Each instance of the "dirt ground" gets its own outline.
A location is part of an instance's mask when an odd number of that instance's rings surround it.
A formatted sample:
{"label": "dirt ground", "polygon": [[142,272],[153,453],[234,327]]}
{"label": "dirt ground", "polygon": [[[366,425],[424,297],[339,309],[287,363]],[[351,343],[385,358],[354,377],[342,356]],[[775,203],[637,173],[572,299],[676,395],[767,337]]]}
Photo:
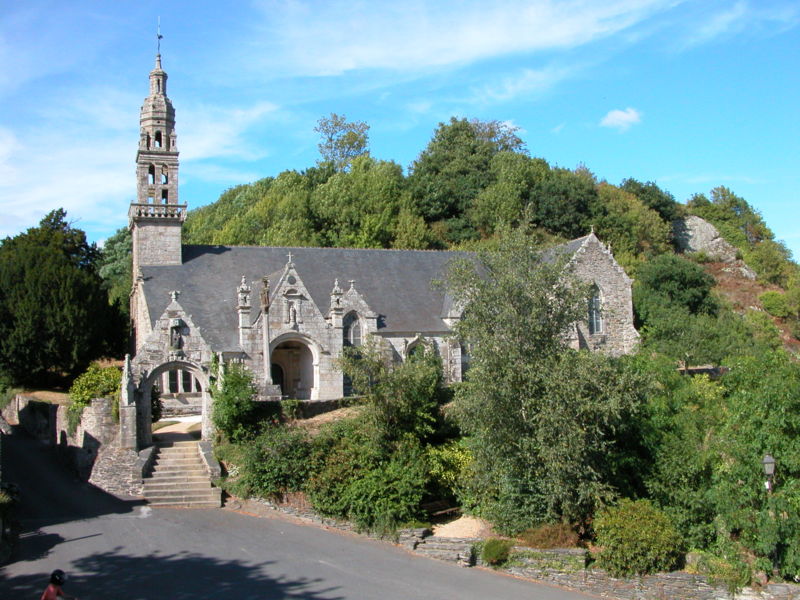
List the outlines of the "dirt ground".
{"label": "dirt ground", "polygon": [[465,515],[453,521],[439,525],[433,527],[434,536],[442,537],[463,538],[484,538],[493,536],[494,534],[490,525],[484,520]]}

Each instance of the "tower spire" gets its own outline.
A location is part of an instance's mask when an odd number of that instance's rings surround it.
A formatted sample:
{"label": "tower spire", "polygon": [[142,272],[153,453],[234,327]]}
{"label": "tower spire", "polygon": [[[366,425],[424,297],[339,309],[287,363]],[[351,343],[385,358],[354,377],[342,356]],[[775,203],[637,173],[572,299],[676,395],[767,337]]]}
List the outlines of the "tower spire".
{"label": "tower spire", "polygon": [[186,205],[178,202],[178,159],[177,138],[175,130],[175,110],[167,94],[167,74],[162,68],[160,50],[160,18],[157,33],[157,53],[154,68],[149,74],[149,94],[144,100],[140,113],[140,139],[136,158],[137,168],[137,198],[129,208],[129,225],[134,235],[133,259],[135,268],[146,265],[181,264],[181,227],[186,215]]}

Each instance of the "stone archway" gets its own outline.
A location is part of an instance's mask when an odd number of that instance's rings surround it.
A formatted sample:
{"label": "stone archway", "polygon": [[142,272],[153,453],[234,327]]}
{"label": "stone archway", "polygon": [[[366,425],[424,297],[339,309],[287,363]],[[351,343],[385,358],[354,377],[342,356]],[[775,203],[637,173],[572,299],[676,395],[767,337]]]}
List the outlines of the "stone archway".
{"label": "stone archway", "polygon": [[270,344],[271,368],[272,373],[281,373],[281,381],[272,380],[275,384],[280,385],[282,395],[299,399],[317,399],[319,395],[319,351],[316,345],[309,339],[299,334],[288,334],[278,338]]}
{"label": "stone archway", "polygon": [[200,366],[188,361],[177,360],[163,363],[147,374],[138,386],[138,404],[139,426],[142,433],[142,443],[146,446],[152,444],[152,427],[150,398],[155,385],[163,392],[162,386],[167,386],[168,394],[173,396],[172,400],[186,393],[185,386],[189,386],[190,392],[202,418],[202,439],[208,439],[212,433],[211,422],[211,402],[208,376]]}

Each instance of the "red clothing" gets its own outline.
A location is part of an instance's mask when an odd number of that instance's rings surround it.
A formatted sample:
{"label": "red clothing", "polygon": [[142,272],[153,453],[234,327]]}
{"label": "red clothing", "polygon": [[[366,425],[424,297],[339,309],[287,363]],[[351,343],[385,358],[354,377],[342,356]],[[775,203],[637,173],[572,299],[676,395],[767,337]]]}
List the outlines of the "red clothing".
{"label": "red clothing", "polygon": [[61,587],[57,585],[50,583],[43,593],[40,600],[57,600],[63,596],[63,592]]}

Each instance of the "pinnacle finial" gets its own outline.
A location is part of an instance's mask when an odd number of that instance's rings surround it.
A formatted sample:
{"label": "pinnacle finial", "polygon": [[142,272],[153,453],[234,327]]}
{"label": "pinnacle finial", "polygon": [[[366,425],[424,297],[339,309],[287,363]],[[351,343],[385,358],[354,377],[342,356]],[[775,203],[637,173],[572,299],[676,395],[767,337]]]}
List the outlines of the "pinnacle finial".
{"label": "pinnacle finial", "polygon": [[157,26],[157,61],[158,65],[157,65],[160,69],[160,43],[162,38],[163,40],[163,36],[160,31],[160,16],[158,17]]}

